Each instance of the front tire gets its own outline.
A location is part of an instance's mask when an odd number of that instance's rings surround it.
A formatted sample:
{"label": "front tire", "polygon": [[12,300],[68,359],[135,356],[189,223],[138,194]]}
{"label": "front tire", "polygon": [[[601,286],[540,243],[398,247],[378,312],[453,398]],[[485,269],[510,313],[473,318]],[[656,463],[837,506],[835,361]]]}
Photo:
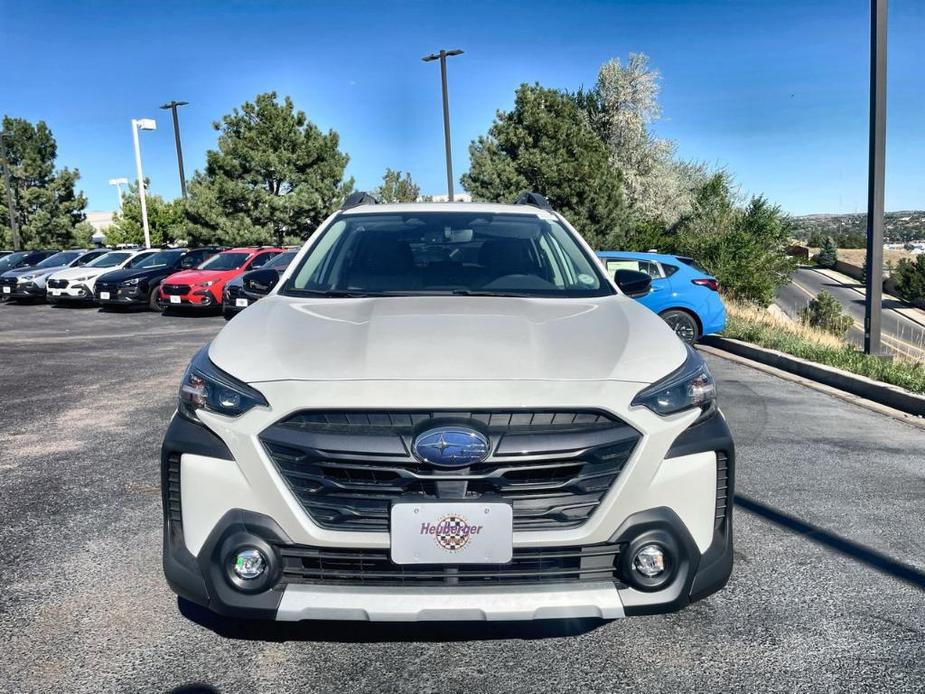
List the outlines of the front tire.
{"label": "front tire", "polygon": [[686,311],[678,309],[670,309],[659,314],[662,318],[672,329],[678,337],[688,344],[694,344],[700,336],[700,330],[699,325],[695,317]]}
{"label": "front tire", "polygon": [[148,309],[151,311],[161,313],[159,312],[163,312],[163,308],[158,300],[159,292],[159,285],[151,289],[149,293],[148,302]]}

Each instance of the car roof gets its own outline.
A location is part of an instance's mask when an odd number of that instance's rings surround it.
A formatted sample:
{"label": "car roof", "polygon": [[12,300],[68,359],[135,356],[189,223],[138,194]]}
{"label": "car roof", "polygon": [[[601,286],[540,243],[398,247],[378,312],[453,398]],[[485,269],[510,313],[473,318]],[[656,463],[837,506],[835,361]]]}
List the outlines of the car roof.
{"label": "car roof", "polygon": [[553,217],[552,213],[530,205],[460,202],[435,202],[431,203],[396,203],[368,205],[359,205],[339,212],[346,216],[366,214],[380,214],[418,212],[475,213],[498,214],[516,214],[548,218]]}

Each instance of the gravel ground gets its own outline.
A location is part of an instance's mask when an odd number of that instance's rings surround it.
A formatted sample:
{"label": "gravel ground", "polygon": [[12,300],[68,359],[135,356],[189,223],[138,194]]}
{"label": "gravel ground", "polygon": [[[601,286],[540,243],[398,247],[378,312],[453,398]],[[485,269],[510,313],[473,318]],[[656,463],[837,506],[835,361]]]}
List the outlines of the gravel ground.
{"label": "gravel ground", "polygon": [[0,437],[0,690],[13,692],[192,691],[196,683],[221,692],[420,692],[924,691],[925,679],[925,431],[766,374],[718,359],[711,359],[738,448],[735,572],[726,590],[678,613],[603,623],[382,625],[321,623],[273,625],[219,621],[197,609],[180,608],[161,575],[158,447],[173,408],[177,382],[187,361],[224,323],[221,318],[102,313],[90,308],[2,305],[0,309],[0,391],[4,400]]}

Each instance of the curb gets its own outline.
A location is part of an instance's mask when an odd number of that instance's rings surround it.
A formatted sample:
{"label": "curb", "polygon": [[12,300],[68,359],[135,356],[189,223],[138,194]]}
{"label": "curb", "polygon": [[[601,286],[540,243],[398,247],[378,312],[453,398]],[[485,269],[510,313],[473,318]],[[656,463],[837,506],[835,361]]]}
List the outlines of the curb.
{"label": "curb", "polygon": [[906,413],[920,417],[925,417],[925,396],[921,396],[893,385],[886,384],[832,367],[818,364],[780,352],[737,340],[711,335],[703,338],[702,343],[711,347],[773,367]]}

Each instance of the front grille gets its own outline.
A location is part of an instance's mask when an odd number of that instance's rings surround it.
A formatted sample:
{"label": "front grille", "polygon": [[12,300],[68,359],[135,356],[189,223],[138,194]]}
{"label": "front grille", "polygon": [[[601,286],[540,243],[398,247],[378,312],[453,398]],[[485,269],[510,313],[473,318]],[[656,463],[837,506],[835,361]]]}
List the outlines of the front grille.
{"label": "front grille", "polygon": [[15,289],[17,285],[17,279],[12,277],[5,278],[0,278],[0,286],[9,286]]}
{"label": "front grille", "polygon": [[241,295],[242,291],[242,287],[238,285],[232,284],[226,284],[224,291],[225,295],[229,300],[233,300],[237,298]]}
{"label": "front grille", "polygon": [[47,281],[47,287],[55,289],[63,289],[67,288],[69,283],[68,280],[62,279],[51,279]]}
{"label": "front grille", "polygon": [[280,546],[283,565],[283,580],[290,583],[396,586],[407,585],[481,585],[618,581],[617,567],[622,544],[601,544],[592,546],[514,549],[512,561],[506,564],[400,565],[392,563],[388,550],[319,548],[291,546]]}
{"label": "front grille", "polygon": [[118,291],[118,284],[113,282],[103,282],[97,281],[95,288],[97,293],[102,292],[110,292],[110,296],[115,296]]}
{"label": "front grille", "polygon": [[717,460],[716,495],[714,529],[719,529],[724,521],[728,504],[729,481],[728,478],[728,455],[724,452],[717,452],[716,456]]}
{"label": "front grille", "polygon": [[[621,472],[641,435],[623,422],[598,412],[505,411],[439,412],[306,412],[297,414],[266,429],[259,438],[290,489],[317,525],[338,530],[388,531],[390,506],[395,501],[410,502],[432,499],[474,501],[484,497],[512,504],[514,529],[522,530],[575,527],[588,519]],[[441,424],[470,426],[488,435],[492,453],[485,461],[462,469],[446,470],[417,460],[410,452],[414,437],[421,432]]]}
{"label": "front grille", "polygon": [[190,285],[180,284],[163,284],[162,289],[163,293],[169,295],[184,295],[188,293],[190,289]]}

